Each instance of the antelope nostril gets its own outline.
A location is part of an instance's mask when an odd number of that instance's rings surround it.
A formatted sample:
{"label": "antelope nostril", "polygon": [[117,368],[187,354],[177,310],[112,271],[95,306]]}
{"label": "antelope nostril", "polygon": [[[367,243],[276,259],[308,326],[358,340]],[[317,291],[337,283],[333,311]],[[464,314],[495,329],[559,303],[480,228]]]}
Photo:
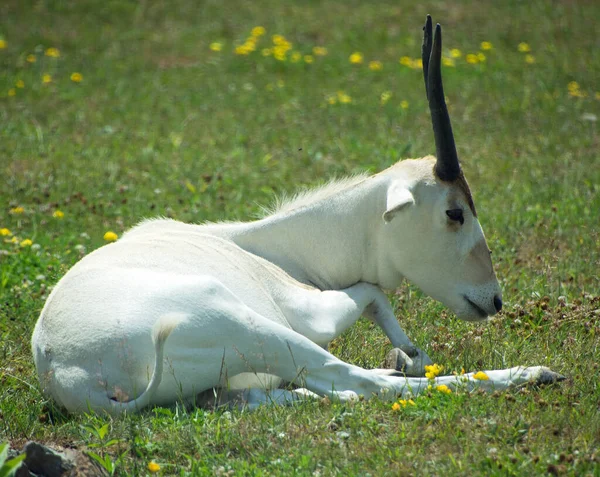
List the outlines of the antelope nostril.
{"label": "antelope nostril", "polygon": [[500,297],[499,296],[495,296],[493,300],[494,306],[496,310],[496,312],[500,312],[502,308],[502,301]]}

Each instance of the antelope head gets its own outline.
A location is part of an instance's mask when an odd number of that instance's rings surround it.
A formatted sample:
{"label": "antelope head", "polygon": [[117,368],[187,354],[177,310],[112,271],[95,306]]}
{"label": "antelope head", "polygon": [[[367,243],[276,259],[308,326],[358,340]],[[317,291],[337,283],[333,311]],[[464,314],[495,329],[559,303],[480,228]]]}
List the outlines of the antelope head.
{"label": "antelope head", "polygon": [[[429,157],[411,161],[402,161],[381,174],[387,182],[384,214],[384,252],[379,258],[380,284],[385,288],[394,288],[400,277],[405,277],[418,286],[427,294],[440,301],[456,313],[459,318],[472,321],[480,320],[497,313],[502,307],[501,291],[493,268],[489,250],[477,216],[471,193],[459,162],[442,84],[441,69],[442,35],[439,23],[433,36],[431,18],[428,14],[424,30],[422,53],[424,79],[434,133],[437,158]],[[403,247],[394,246],[400,240]]]}

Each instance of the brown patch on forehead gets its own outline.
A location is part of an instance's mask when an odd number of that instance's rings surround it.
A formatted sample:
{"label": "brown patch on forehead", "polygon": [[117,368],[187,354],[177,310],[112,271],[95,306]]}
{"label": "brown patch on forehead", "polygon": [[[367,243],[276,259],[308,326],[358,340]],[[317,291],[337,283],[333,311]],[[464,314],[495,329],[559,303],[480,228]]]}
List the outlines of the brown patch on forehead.
{"label": "brown patch on forehead", "polygon": [[463,192],[467,201],[468,205],[472,212],[475,217],[477,217],[477,214],[470,189],[462,170],[461,171],[457,179],[452,183],[455,185]]}
{"label": "brown patch on forehead", "polygon": [[[450,182],[442,181],[447,183],[456,187],[464,196],[471,211],[476,218],[477,214],[475,207],[470,189],[462,170],[461,168],[459,176],[455,180]],[[435,165],[434,167],[434,174],[438,180],[442,180],[435,173]]]}

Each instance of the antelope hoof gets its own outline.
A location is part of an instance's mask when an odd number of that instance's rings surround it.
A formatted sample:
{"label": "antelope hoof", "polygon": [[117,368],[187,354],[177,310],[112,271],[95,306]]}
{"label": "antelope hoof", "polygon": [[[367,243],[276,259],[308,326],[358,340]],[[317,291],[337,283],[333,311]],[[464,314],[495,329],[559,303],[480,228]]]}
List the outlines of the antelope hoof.
{"label": "antelope hoof", "polygon": [[398,348],[394,348],[387,353],[385,360],[384,367],[388,369],[393,369],[403,373],[408,376],[424,376],[425,372],[425,366],[432,364],[431,359],[421,350],[415,347],[408,347],[404,350]]}
{"label": "antelope hoof", "polygon": [[548,385],[552,384],[566,380],[566,377],[558,373],[552,371],[546,368],[542,368],[537,378],[534,382],[535,385]]}

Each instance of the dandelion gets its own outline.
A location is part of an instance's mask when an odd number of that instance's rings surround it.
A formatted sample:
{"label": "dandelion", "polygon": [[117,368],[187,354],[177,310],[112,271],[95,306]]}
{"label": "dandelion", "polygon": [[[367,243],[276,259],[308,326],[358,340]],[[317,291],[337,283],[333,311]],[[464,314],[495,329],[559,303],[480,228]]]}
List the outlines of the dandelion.
{"label": "dandelion", "polygon": [[378,61],[371,61],[368,66],[371,71],[380,71],[383,69],[383,65],[382,62]]}
{"label": "dandelion", "polygon": [[157,473],[159,472],[161,468],[159,464],[153,461],[150,461],[148,465],[148,471],[152,473]]}
{"label": "dandelion", "polygon": [[45,54],[46,56],[56,58],[60,57],[60,51],[56,48],[53,47],[46,49]]}
{"label": "dandelion", "polygon": [[408,109],[409,105],[409,102],[406,100],[402,100],[400,103],[401,110],[402,109]]}
{"label": "dandelion", "polygon": [[7,93],[9,97],[14,97],[16,94],[16,89],[14,88],[10,88]]}
{"label": "dandelion", "polygon": [[105,241],[109,242],[113,242],[117,240],[118,239],[118,235],[115,233],[111,231],[107,231],[104,235],[103,237]]}
{"label": "dandelion", "polygon": [[267,57],[272,55],[273,54],[273,50],[269,48],[263,48],[261,51],[262,56]]}
{"label": "dandelion", "polygon": [[290,58],[291,62],[296,63],[302,60],[302,54],[299,52],[293,52]]}
{"label": "dandelion", "polygon": [[442,60],[443,65],[447,67],[455,67],[455,61],[453,58],[443,57]]}
{"label": "dandelion", "polygon": [[412,63],[413,61],[410,57],[406,56],[402,56],[399,61],[400,64],[404,66],[411,67],[412,67]]}
{"label": "dandelion", "polygon": [[337,96],[333,94],[330,94],[326,96],[326,99],[327,103],[331,105],[335,105],[337,102]]}
{"label": "dandelion", "polygon": [[64,212],[61,212],[63,211],[56,209],[53,213],[53,217],[60,220],[60,219],[64,218]]}
{"label": "dandelion", "polygon": [[315,56],[323,56],[327,55],[328,51],[327,48],[319,46],[314,46],[316,47],[313,47],[312,51]]}
{"label": "dandelion", "polygon": [[10,236],[12,235],[11,231],[7,228],[1,228],[0,231],[0,236]]}
{"label": "dandelion", "polygon": [[436,390],[445,394],[451,394],[452,391],[451,390],[447,385],[442,384],[437,386],[436,385]]}
{"label": "dandelion", "polygon": [[471,376],[476,380],[480,380],[484,381],[489,380],[489,378],[487,374],[482,371],[480,371]]}
{"label": "dandelion", "polygon": [[281,45],[285,44],[287,40],[286,40],[284,36],[279,34],[276,34],[272,36],[272,41],[274,45]]}
{"label": "dandelion", "polygon": [[33,54],[29,54],[28,56],[27,54],[26,61],[29,63],[35,63],[36,61],[36,56]]}
{"label": "dandelion", "polygon": [[484,53],[480,52],[478,53],[477,54],[477,58],[479,62],[484,62],[486,61],[486,57]]}
{"label": "dandelion", "polygon": [[314,57],[311,55],[304,55],[304,62],[308,64],[312,64],[314,61]]}
{"label": "dandelion", "polygon": [[21,79],[20,79],[16,81],[15,85],[17,88],[21,88],[21,89],[25,87],[25,84],[23,80]]}
{"label": "dandelion", "polygon": [[258,37],[262,36],[266,33],[266,29],[262,26],[254,26],[256,27],[252,28],[251,33],[252,37]]}
{"label": "dandelion", "polygon": [[21,241],[19,245],[21,246],[19,247],[31,247],[33,243],[31,239],[25,239]]}
{"label": "dandelion", "polygon": [[568,90],[568,94],[572,97],[574,97],[583,98],[587,96],[585,92],[581,91],[580,86],[576,81],[570,81],[567,86]]}
{"label": "dandelion", "polygon": [[337,98],[341,104],[349,104],[352,102],[352,98],[347,94],[342,91],[338,91],[337,94]]}
{"label": "dandelion", "polygon": [[526,54],[525,57],[525,62],[528,64],[534,64],[536,61],[535,56],[530,54]]}
{"label": "dandelion", "polygon": [[425,375],[428,379],[432,379],[439,375],[443,369],[443,366],[437,364],[433,364],[431,365],[426,365],[425,368],[426,373]]}
{"label": "dandelion", "polygon": [[364,58],[363,57],[362,53],[358,52],[355,52],[351,54],[349,58],[350,63],[355,64],[360,64],[362,63]]}
{"label": "dandelion", "polygon": [[480,45],[481,50],[486,51],[488,51],[492,49],[493,47],[492,43],[487,41],[483,41]]}
{"label": "dandelion", "polygon": [[527,53],[531,51],[531,49],[528,43],[522,42],[518,44],[518,51],[522,53]]}
{"label": "dandelion", "polygon": [[479,61],[479,59],[477,55],[473,54],[468,54],[467,53],[466,58],[467,63],[472,64],[477,64]]}
{"label": "dandelion", "polygon": [[416,58],[418,59],[414,59],[412,63],[412,68],[421,70],[423,66],[423,63],[421,58]]}
{"label": "dandelion", "polygon": [[213,42],[209,44],[209,49],[214,52],[220,52],[222,49],[222,43],[218,42]]}
{"label": "dandelion", "polygon": [[42,81],[44,84],[48,84],[52,82],[52,77],[51,75],[46,73],[42,77]]}
{"label": "dandelion", "polygon": [[414,406],[416,405],[414,401],[411,399],[407,400],[401,399],[397,402],[404,408],[407,407],[409,405]]}
{"label": "dandelion", "polygon": [[11,208],[8,212],[15,215],[19,215],[24,213],[24,208],[21,206],[16,206],[18,207]]}
{"label": "dandelion", "polygon": [[73,72],[70,76],[71,81],[75,82],[76,83],[80,83],[83,79],[83,77],[81,73],[77,72]]}
{"label": "dandelion", "polygon": [[393,94],[389,91],[385,91],[381,93],[380,97],[380,101],[382,105],[384,105],[391,99],[392,95]]}
{"label": "dandelion", "polygon": [[7,46],[7,42],[5,40],[1,39],[0,40],[0,49],[5,49]]}
{"label": "dandelion", "polygon": [[454,48],[450,50],[450,56],[453,58],[459,58],[463,55],[462,54],[461,50]]}
{"label": "dandelion", "polygon": [[394,402],[392,406],[392,410],[395,411],[399,411],[401,409],[401,405],[397,402]]}
{"label": "dandelion", "polygon": [[235,50],[234,50],[236,55],[248,55],[252,52],[251,51],[247,46],[245,43],[244,45],[240,45],[235,48]]}

